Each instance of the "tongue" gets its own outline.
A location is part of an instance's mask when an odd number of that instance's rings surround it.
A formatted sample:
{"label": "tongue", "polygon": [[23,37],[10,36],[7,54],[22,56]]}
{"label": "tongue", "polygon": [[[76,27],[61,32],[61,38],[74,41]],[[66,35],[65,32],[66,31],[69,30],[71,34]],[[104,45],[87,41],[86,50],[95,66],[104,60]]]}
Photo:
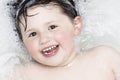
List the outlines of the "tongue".
{"label": "tongue", "polygon": [[51,50],[50,50],[44,52],[49,54],[53,52],[56,48],[52,48]]}

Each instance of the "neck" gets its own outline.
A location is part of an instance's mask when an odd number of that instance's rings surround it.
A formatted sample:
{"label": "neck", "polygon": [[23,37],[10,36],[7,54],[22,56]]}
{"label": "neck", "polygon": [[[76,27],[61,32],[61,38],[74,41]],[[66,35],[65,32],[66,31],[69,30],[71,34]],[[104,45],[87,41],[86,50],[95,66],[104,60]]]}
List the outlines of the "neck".
{"label": "neck", "polygon": [[67,62],[60,64],[56,66],[50,66],[44,65],[44,67],[51,69],[59,69],[62,68],[60,69],[64,68],[62,69],[67,68],[71,68],[74,64],[75,66],[75,64],[78,60],[80,57],[80,53],[77,53],[73,55],[68,59],[70,60],[67,60]]}
{"label": "neck", "polygon": [[79,59],[80,55],[79,53],[76,53],[76,55],[72,56],[67,62],[60,66],[54,66],[57,68],[69,68],[73,66],[77,61]]}

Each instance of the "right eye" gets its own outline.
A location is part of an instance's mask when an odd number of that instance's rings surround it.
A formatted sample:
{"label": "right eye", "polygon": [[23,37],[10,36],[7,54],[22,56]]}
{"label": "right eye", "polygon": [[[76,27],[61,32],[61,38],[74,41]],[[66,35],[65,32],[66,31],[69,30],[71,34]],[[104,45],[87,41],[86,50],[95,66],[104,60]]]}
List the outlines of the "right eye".
{"label": "right eye", "polygon": [[33,32],[29,34],[29,37],[33,37],[37,35],[37,32]]}

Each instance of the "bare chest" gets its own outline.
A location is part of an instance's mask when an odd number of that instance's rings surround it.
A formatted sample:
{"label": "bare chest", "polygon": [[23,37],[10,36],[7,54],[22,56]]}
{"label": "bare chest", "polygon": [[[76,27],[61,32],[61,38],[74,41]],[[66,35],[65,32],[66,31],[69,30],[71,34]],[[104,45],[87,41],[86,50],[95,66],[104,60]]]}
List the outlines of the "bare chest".
{"label": "bare chest", "polygon": [[57,70],[56,71],[48,70],[43,71],[39,72],[36,71],[31,74],[33,75],[25,76],[27,78],[24,80],[115,80],[113,75],[111,71],[105,68],[100,67],[88,66],[90,67],[86,66],[84,66],[80,68],[76,67],[76,69]]}

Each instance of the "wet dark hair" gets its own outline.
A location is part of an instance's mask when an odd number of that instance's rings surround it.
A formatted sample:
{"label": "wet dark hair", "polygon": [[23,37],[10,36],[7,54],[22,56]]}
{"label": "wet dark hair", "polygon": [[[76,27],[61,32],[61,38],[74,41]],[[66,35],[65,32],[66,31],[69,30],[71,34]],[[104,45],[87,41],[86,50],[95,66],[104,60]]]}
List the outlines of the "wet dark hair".
{"label": "wet dark hair", "polygon": [[27,9],[33,6],[39,5],[43,5],[43,6],[51,3],[51,2],[56,4],[54,5],[57,5],[62,9],[63,13],[64,13],[69,16],[69,17],[73,19],[77,16],[78,16],[78,14],[75,8],[75,5],[73,0],[18,0],[14,6],[15,6],[16,11],[15,20],[16,18],[15,22],[16,20],[16,26],[20,39],[22,40],[21,30],[19,26],[19,22],[20,23],[22,24],[20,20],[20,16],[22,15],[25,21],[25,25],[22,26],[25,26],[25,31],[27,27],[27,15],[28,17],[27,13]]}

